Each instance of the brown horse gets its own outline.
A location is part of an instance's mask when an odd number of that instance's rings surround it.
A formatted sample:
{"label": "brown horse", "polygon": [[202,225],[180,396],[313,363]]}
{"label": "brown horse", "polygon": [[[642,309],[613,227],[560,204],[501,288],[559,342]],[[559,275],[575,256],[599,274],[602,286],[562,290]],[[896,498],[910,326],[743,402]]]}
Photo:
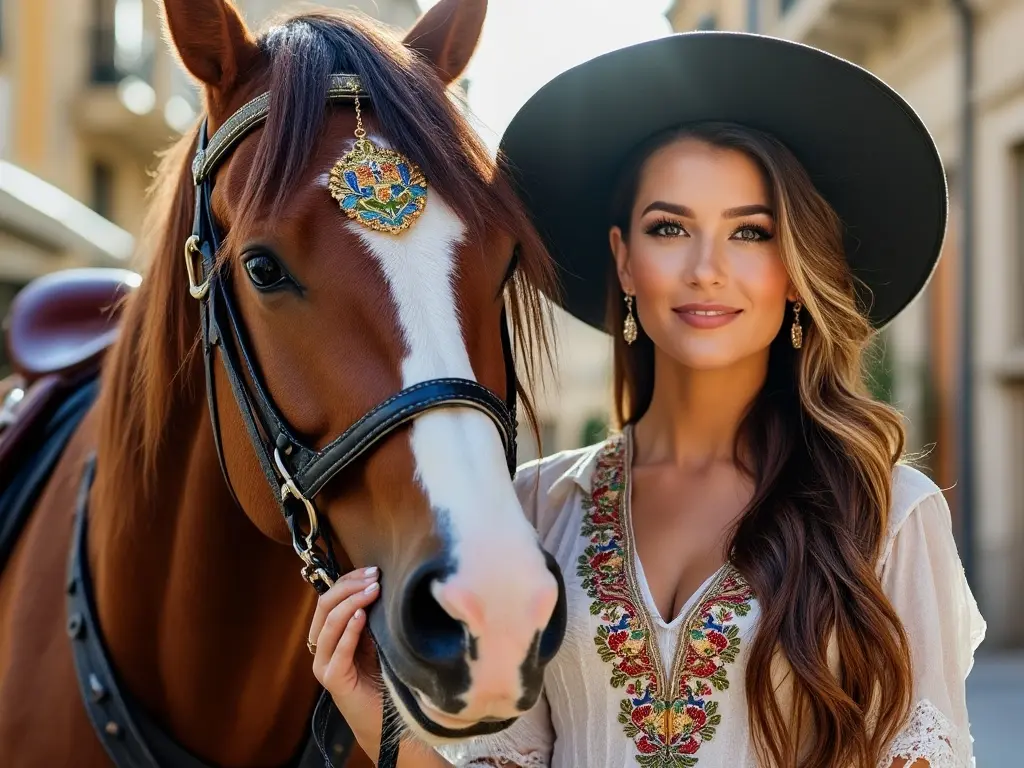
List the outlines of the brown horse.
{"label": "brown horse", "polygon": [[[420,381],[450,376],[474,380],[503,396],[508,388],[499,329],[506,300],[519,350],[544,346],[544,310],[537,291],[551,289],[552,265],[509,185],[446,92],[477,46],[486,0],[442,0],[399,42],[358,17],[324,12],[295,16],[256,39],[227,0],[165,0],[166,26],[182,63],[204,85],[208,136],[253,96],[272,93],[266,124],[243,138],[217,169],[211,207],[223,240],[218,256],[266,390],[295,434],[318,449],[391,394]],[[71,440],[0,577],[0,763],[9,768],[111,765],[82,707],[65,621],[65,575],[76,497],[88,455],[95,454],[95,480],[88,495],[88,559],[100,626],[121,686],[167,734],[205,762],[226,766],[286,766],[304,743],[317,691],[305,638],[317,595],[300,577],[291,539],[220,364],[214,367],[214,389],[227,482],[222,474],[206,400],[198,302],[191,295],[181,253],[192,228],[195,193],[190,166],[199,136],[198,126],[164,157],[142,243],[146,278],[124,307],[120,337],[105,362],[96,402]],[[392,676],[387,685],[413,688],[421,711],[398,707],[413,733],[433,720],[466,724],[513,717],[534,703],[544,658],[537,641],[558,618],[557,582],[515,497],[498,432],[479,411],[455,407],[424,412],[331,480],[316,498],[342,569],[377,564],[383,589],[369,621]],[[359,75],[368,94],[361,107],[369,136],[415,161],[429,182],[428,203],[412,227],[400,235],[380,234],[346,218],[328,191],[328,171],[353,144],[356,110],[325,100],[328,76],[339,71]]]}

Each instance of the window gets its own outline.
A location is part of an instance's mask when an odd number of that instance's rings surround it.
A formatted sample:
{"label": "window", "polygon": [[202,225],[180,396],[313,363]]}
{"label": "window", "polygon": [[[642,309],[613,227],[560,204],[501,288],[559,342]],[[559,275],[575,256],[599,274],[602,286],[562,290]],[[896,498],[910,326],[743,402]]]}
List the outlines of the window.
{"label": "window", "polygon": [[90,33],[90,60],[89,75],[91,82],[99,84],[116,84],[126,77],[134,76],[148,82],[152,79],[152,40],[148,37],[145,29],[143,0],[93,0],[93,15]]}
{"label": "window", "polygon": [[1014,170],[1015,184],[1014,219],[1016,223],[1016,245],[1015,249],[1016,261],[1013,277],[1015,281],[1016,300],[1012,302],[1017,312],[1016,322],[1017,336],[1016,341],[1024,345],[1024,142],[1014,149]]}
{"label": "window", "polygon": [[113,166],[105,161],[97,160],[92,163],[90,174],[90,207],[99,214],[109,220],[113,220],[113,212],[115,181],[115,172]]}
{"label": "window", "polygon": [[703,14],[699,17],[695,26],[695,31],[707,31],[716,29],[717,21],[714,13],[709,12]]}
{"label": "window", "polygon": [[115,59],[116,40],[114,26],[115,0],[93,0],[93,18],[90,30],[90,80],[95,83],[116,83],[119,79]]}

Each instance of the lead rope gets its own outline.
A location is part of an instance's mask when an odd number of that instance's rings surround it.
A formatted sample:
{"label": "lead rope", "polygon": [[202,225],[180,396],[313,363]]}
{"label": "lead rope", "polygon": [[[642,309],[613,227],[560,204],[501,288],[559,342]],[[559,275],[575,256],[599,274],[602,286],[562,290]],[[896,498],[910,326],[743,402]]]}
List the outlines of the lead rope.
{"label": "lead rope", "polygon": [[[349,756],[355,739],[354,734],[336,706],[331,695],[323,688],[312,716],[312,733],[314,741],[325,762],[325,768],[343,768]],[[401,732],[399,715],[387,690],[381,687],[382,706],[381,741],[376,768],[397,768]],[[326,564],[331,583],[338,578],[339,572],[330,535],[324,535]],[[311,584],[318,594],[323,594],[330,586],[322,580],[311,580]],[[345,748],[341,754],[332,756],[328,749],[328,743],[334,744],[345,743]],[[380,657],[379,645],[367,627],[376,654]],[[347,732],[340,740],[334,731],[343,727]],[[341,761],[336,765],[334,757]]]}
{"label": "lead rope", "polygon": [[[347,728],[347,723],[341,715],[328,691],[323,689],[313,714],[312,727],[314,741],[325,762],[325,768],[342,768],[349,755],[348,752],[338,756],[343,761],[337,766],[327,747],[327,741],[337,742],[332,733],[332,723]],[[380,746],[376,768],[397,768],[401,734],[400,719],[392,699],[387,690],[382,688],[382,716]],[[375,651],[378,645],[374,639]],[[355,735],[350,733],[352,742]]]}

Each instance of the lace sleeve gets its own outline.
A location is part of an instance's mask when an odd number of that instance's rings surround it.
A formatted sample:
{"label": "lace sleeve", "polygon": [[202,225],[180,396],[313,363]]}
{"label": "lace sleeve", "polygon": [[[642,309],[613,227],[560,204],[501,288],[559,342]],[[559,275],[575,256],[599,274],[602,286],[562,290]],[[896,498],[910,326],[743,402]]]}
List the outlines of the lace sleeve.
{"label": "lace sleeve", "polygon": [[438,753],[458,768],[491,768],[496,766],[502,768],[549,768],[554,737],[546,696],[542,695],[535,706],[521,717],[505,731],[492,735],[478,737],[456,743],[435,747]]}
{"label": "lace sleeve", "polygon": [[895,760],[903,758],[910,767],[918,760],[926,760],[930,768],[971,768],[974,764],[969,743],[965,743],[958,730],[940,710],[928,700],[922,700],[916,704],[905,727],[892,742],[886,755],[878,768],[889,768]]}
{"label": "lace sleeve", "polygon": [[930,768],[972,768],[974,764],[966,700],[965,680],[973,665],[974,652],[984,637],[985,625],[965,577],[952,534],[949,510],[940,490],[935,489],[918,500],[900,523],[889,542],[888,553],[881,571],[883,588],[902,621],[909,641],[913,682],[913,704],[908,721],[890,745],[888,757],[878,768],[890,768],[894,759],[903,758],[910,767],[917,760],[927,760]]}

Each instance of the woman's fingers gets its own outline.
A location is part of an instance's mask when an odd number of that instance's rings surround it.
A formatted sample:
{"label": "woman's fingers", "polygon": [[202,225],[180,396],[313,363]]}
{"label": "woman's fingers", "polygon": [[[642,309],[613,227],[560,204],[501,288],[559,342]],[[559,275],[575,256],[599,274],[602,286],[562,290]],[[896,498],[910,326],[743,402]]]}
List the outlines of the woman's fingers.
{"label": "woman's fingers", "polygon": [[378,571],[375,566],[346,573],[324,594],[319,597],[308,637],[309,642],[316,643],[319,635],[330,612],[343,601],[352,595],[357,593],[378,579]]}
{"label": "woman's fingers", "polygon": [[[335,690],[339,686],[343,688],[355,686],[358,676],[354,656],[360,635],[365,624],[365,608],[375,600],[380,592],[377,581],[372,581],[357,591],[350,593],[334,606],[327,615],[316,639],[316,652],[313,665],[314,675],[327,687],[327,677],[332,678],[331,691],[337,695],[344,692]],[[339,592],[349,592],[348,588]]]}
{"label": "woman's fingers", "polygon": [[366,610],[357,607],[348,621],[343,632],[332,653],[328,658],[321,682],[328,690],[343,695],[355,689],[359,682],[360,670],[355,659],[355,651],[366,623]]}

